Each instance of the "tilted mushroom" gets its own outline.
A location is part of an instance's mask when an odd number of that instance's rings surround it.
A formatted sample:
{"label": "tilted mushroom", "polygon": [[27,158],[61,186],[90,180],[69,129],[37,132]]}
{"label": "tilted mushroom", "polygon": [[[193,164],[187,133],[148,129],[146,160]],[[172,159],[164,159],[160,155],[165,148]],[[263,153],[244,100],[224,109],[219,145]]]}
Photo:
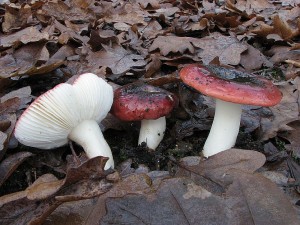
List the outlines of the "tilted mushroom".
{"label": "tilted mushroom", "polygon": [[165,116],[171,112],[173,108],[177,103],[177,99],[175,95],[163,89],[149,85],[139,82],[126,85],[115,90],[114,95],[114,101],[112,107],[111,113],[121,120],[128,121],[141,121],[141,125],[139,137],[138,144],[145,142],[149,148],[156,149],[159,144],[163,139],[166,128],[166,121]]}
{"label": "tilted mushroom", "polygon": [[72,85],[66,83],[60,84],[56,86],[39,97],[28,107],[20,117],[15,128],[14,134],[20,143],[29,146],[42,149],[51,149],[65,145],[71,140],[82,146],[88,157],[91,158],[98,156],[104,156],[109,158],[105,166],[105,170],[114,166],[114,162],[111,150],[103,136],[98,124],[105,118],[111,107],[113,100],[113,89],[108,83],[94,74],[87,73],[79,76]]}
{"label": "tilted mushroom", "polygon": [[183,82],[189,86],[208,96],[210,96],[216,99],[216,107],[214,120],[210,132],[203,149],[203,155],[206,157],[213,155],[230,148],[234,146],[238,135],[242,110],[241,108],[241,104],[260,106],[273,106],[279,103],[282,97],[282,95],[278,88],[269,80],[254,75],[239,71],[211,65],[207,66],[191,64],[184,67],[180,72],[180,76]]}

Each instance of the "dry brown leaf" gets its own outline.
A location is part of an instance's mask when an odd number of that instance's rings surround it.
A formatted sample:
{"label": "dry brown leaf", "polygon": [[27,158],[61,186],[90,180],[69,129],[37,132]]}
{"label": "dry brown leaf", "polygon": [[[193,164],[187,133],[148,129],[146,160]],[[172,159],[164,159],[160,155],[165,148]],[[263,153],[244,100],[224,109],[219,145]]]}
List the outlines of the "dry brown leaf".
{"label": "dry brown leaf", "polygon": [[162,63],[158,56],[159,55],[153,54],[151,54],[149,58],[149,62],[146,67],[146,72],[144,76],[145,78],[149,78],[150,77],[156,72],[160,70]]}
{"label": "dry brown leaf", "polygon": [[228,171],[229,176],[233,176],[233,183],[229,187],[227,193],[229,208],[234,209],[237,216],[238,224],[273,225],[291,224],[296,225],[300,223],[296,210],[282,191],[273,182],[259,174],[255,174],[247,173],[236,170]]}
{"label": "dry brown leaf", "polygon": [[79,32],[75,31],[72,29],[67,27],[60,23],[56,20],[55,19],[54,24],[55,28],[59,30],[60,32],[60,34],[58,38],[58,42],[61,44],[66,44],[71,40],[77,41],[83,43],[85,43],[90,39],[86,36],[81,36],[80,34],[80,30]]}
{"label": "dry brown leaf", "polygon": [[[33,154],[29,152],[18,152],[5,158],[1,163],[0,161],[0,188],[2,185],[7,179],[17,168],[17,167],[29,157],[31,157]],[[1,142],[1,137],[0,139],[0,144]],[[1,148],[0,146],[0,150],[1,152]]]}
{"label": "dry brown leaf", "polygon": [[143,17],[150,16],[148,13],[140,8],[139,5],[127,4],[125,3],[124,9],[118,12],[116,11],[110,14],[104,18],[106,23],[113,23],[122,22],[130,25],[139,24],[143,25],[147,25]]}
{"label": "dry brown leaf", "polygon": [[89,63],[90,68],[94,68],[98,69],[103,66],[110,68],[113,74],[121,74],[126,72],[130,70],[131,69],[142,67],[146,65],[146,62],[144,61],[144,57],[140,55],[134,54],[130,51],[125,50],[123,47],[119,46],[110,47],[103,45],[104,48],[105,46],[105,51],[91,52],[88,53],[87,59]]}
{"label": "dry brown leaf", "polygon": [[36,42],[49,39],[49,34],[46,32],[40,32],[38,28],[36,27],[29,27],[9,35],[0,35],[0,47],[4,48],[11,47],[17,47],[21,44],[25,44],[33,42]]}
{"label": "dry brown leaf", "polygon": [[170,53],[180,53],[182,54],[186,52],[193,53],[194,53],[194,48],[192,44],[191,45],[191,40],[194,40],[192,39],[187,37],[167,36],[158,36],[153,42],[151,46],[149,48],[149,52],[151,52],[157,49],[159,49],[161,54],[165,56],[169,54]]}
{"label": "dry brown leaf", "polygon": [[258,27],[251,30],[251,32],[267,38],[267,39],[284,40],[290,40],[295,37],[299,34],[299,29],[291,27],[289,24],[278,15],[273,16],[273,22],[272,26],[263,23],[259,26]]}
{"label": "dry brown leaf", "polygon": [[63,64],[66,58],[70,53],[67,46],[61,47],[51,58],[45,44],[43,43],[28,44],[18,49],[11,55],[8,54],[1,58],[0,59],[0,78],[6,78],[14,76],[41,74],[46,73],[52,71]]}
{"label": "dry brown leaf", "polygon": [[42,224],[46,217],[57,207],[64,202],[65,202],[89,198],[100,195],[108,191],[111,187],[111,183],[105,180],[104,177],[109,173],[104,171],[104,166],[108,158],[98,157],[85,161],[87,159],[83,157],[81,162],[78,166],[75,161],[69,163],[66,178],[62,180],[58,180],[57,178],[50,174],[43,175],[24,191],[11,194],[0,197],[0,220],[1,224],[21,225],[30,224]]}
{"label": "dry brown leaf", "polygon": [[230,173],[234,178],[233,182],[226,194],[226,200],[221,196],[215,195],[190,179],[184,178],[175,178],[164,180],[157,192],[151,195],[128,195],[122,198],[111,198],[106,201],[107,213],[99,222],[102,224],[122,223],[137,224],[181,224],[185,225],[192,224],[202,224],[206,225],[217,224],[226,224],[273,225],[290,224],[295,225],[299,224],[299,220],[296,211],[282,192],[270,181],[262,176],[250,174],[236,170]]}
{"label": "dry brown leaf", "polygon": [[261,133],[260,137],[263,141],[276,136],[278,131],[288,131],[292,129],[286,124],[295,121],[299,119],[299,110],[300,100],[299,96],[300,86],[300,77],[296,77],[293,81],[286,82],[282,85],[278,86],[281,91],[283,95],[281,102],[277,105],[269,108],[275,117],[269,118],[261,118]]}
{"label": "dry brown leaf", "polygon": [[279,64],[286,61],[287,60],[296,60],[296,61],[300,60],[300,55],[298,50],[295,50],[290,47],[282,46],[273,46],[268,52],[272,57],[271,56],[270,61],[276,64]]}
{"label": "dry brown leaf", "polygon": [[142,8],[145,9],[149,8],[153,9],[157,9],[160,8],[160,5],[158,0],[137,0],[136,2],[141,5]]}
{"label": "dry brown leaf", "polygon": [[[85,4],[83,1],[76,1],[66,2],[59,0],[60,1],[49,2],[45,3],[42,8],[43,9],[38,11],[38,15],[45,16],[54,17],[58,20],[62,20],[77,21],[85,22],[88,21],[93,18],[94,14],[92,12],[85,8],[87,3],[91,2],[86,0]],[[78,7],[78,5],[82,5],[84,7]]]}
{"label": "dry brown leaf", "polygon": [[249,71],[254,70],[260,69],[263,66],[268,67],[272,67],[273,65],[259,50],[248,44],[247,45],[247,50],[241,54],[241,59],[240,63],[245,69]]}
{"label": "dry brown leaf", "polygon": [[235,5],[233,2],[234,1],[227,0],[226,3],[226,7],[235,12],[242,13],[246,13],[246,15],[250,15],[254,13],[259,13],[262,11],[267,9],[268,10],[272,9],[275,10],[275,6],[273,4],[266,0],[243,0],[235,1]]}
{"label": "dry brown leaf", "polygon": [[198,55],[202,60],[204,64],[208,64],[217,57],[218,57],[220,63],[224,65],[239,65],[241,58],[241,53],[248,49],[246,45],[238,41],[235,37],[225,36],[219,33],[212,33],[211,35],[197,40],[192,42],[194,46],[201,49],[198,53]]}
{"label": "dry brown leaf", "polygon": [[2,28],[3,32],[7,33],[14,30],[14,29],[18,29],[23,27],[25,26],[32,15],[31,8],[28,4],[25,4],[19,7],[15,6],[17,5],[6,5],[6,10],[4,16],[4,21],[2,24]]}
{"label": "dry brown leaf", "polygon": [[[196,157],[188,158],[190,157],[183,158],[181,163],[184,167],[188,167],[188,170],[203,176],[208,177],[219,184],[224,184],[228,183],[226,179],[228,178],[223,175],[232,169],[236,169],[242,171],[251,173],[263,166],[266,160],[265,156],[261,153],[256,151],[251,150],[235,149],[234,148],[219,153],[208,158],[207,160],[201,161],[200,157]],[[178,176],[179,174],[184,171],[179,171]]]}
{"label": "dry brown leaf", "polygon": [[299,120],[289,123],[288,125],[291,129],[291,130],[285,133],[279,135],[282,137],[283,137],[289,141],[289,144],[285,144],[285,148],[293,152],[293,156],[294,155],[298,158],[300,158],[300,138],[299,140],[300,132],[300,122]]}
{"label": "dry brown leaf", "polygon": [[[73,216],[81,218],[78,225],[81,225],[83,220],[86,224],[93,225],[99,224],[97,220],[105,215],[107,210],[105,204],[107,198],[110,197],[122,198],[128,194],[140,194],[152,192],[155,190],[155,181],[151,179],[148,175],[144,174],[132,174],[132,175],[125,177],[119,182],[114,185],[110,191],[96,198],[88,200],[83,200],[70,203],[66,203],[60,207],[54,212],[51,214],[45,223],[45,225],[52,225],[54,222],[56,225],[75,224],[79,221],[74,221]],[[72,210],[72,216],[61,216],[70,214],[70,210]]]}

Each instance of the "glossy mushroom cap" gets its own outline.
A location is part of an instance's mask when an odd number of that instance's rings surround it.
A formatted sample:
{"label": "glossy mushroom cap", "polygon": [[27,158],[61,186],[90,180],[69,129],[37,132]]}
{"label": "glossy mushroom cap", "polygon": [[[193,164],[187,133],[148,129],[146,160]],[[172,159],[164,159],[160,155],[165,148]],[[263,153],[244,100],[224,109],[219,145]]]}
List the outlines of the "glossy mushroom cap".
{"label": "glossy mushroom cap", "polygon": [[142,83],[138,82],[126,85],[115,90],[114,95],[114,101],[112,106],[111,113],[120,119],[126,121],[137,121],[146,119],[151,120],[157,119],[166,115],[170,113],[177,104],[177,99],[175,95],[163,89]]}
{"label": "glossy mushroom cap", "polygon": [[105,118],[111,107],[113,99],[113,91],[111,86],[107,82],[93,74],[87,73],[82,75],[71,85],[66,83],[60,84],[45,93],[38,98],[26,109],[17,122],[14,133],[16,138],[23,144],[25,145],[42,149],[49,149],[59,147],[68,143],[68,136],[75,127],[83,121],[88,120],[94,120],[99,123],[103,119]]}
{"label": "glossy mushroom cap", "polygon": [[191,64],[184,67],[180,72],[180,77],[184,83],[204,94],[224,101],[241,104],[261,106],[273,106],[279,103],[282,97],[281,93],[277,87],[273,85],[271,81],[254,75],[239,71],[211,65],[206,66],[195,64]]}

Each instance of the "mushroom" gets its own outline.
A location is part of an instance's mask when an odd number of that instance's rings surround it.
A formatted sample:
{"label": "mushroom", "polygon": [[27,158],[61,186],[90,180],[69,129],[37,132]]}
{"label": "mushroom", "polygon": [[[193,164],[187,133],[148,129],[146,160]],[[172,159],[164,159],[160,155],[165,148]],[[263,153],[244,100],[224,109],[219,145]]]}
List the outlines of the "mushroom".
{"label": "mushroom", "polygon": [[72,85],[65,83],[59,84],[36,99],[23,113],[16,124],[14,134],[20,143],[29,146],[42,149],[51,149],[65,145],[71,140],[82,146],[88,157],[91,158],[98,156],[102,156],[110,158],[105,165],[105,169],[115,166],[110,148],[105,140],[98,124],[105,118],[111,107],[113,100],[113,89],[108,83],[94,74],[87,73],[79,76]]}
{"label": "mushroom", "polygon": [[146,143],[148,147],[155,150],[159,144],[163,139],[166,128],[166,121],[165,116],[171,112],[173,108],[177,103],[177,99],[175,95],[163,89],[149,85],[139,82],[126,85],[115,90],[114,95],[114,99],[112,107],[111,113],[118,118],[125,121],[141,121],[141,125],[138,143],[139,145],[144,142]]}
{"label": "mushroom", "polygon": [[273,106],[279,103],[282,97],[282,95],[278,88],[274,86],[272,82],[268,80],[254,75],[239,71],[211,65],[206,66],[193,64],[190,64],[181,69],[180,76],[183,82],[189,86],[208,96],[210,96],[216,99],[216,106],[214,120],[210,132],[203,149],[203,156],[208,157],[225,150],[229,149],[235,145],[236,140],[239,130],[241,116],[242,110],[241,105],[243,104],[259,106]]}

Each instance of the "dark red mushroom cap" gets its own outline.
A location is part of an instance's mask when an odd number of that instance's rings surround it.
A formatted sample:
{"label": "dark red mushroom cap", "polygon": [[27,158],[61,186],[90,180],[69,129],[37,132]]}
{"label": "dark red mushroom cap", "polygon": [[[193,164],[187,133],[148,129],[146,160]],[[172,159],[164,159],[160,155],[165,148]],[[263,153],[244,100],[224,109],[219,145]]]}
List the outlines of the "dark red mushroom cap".
{"label": "dark red mushroom cap", "polygon": [[236,70],[215,66],[212,65],[206,66],[195,64],[190,64],[181,69],[180,76],[184,83],[192,87],[205,95],[229,102],[260,106],[272,106],[278,104],[283,96],[280,91],[271,81],[261,77]]}
{"label": "dark red mushroom cap", "polygon": [[177,104],[177,99],[175,95],[161,88],[149,85],[139,82],[135,83],[132,83],[121,87],[115,90],[114,95],[114,99],[111,111],[111,113],[120,119],[126,121],[136,121],[146,119],[157,119],[170,113]]}

